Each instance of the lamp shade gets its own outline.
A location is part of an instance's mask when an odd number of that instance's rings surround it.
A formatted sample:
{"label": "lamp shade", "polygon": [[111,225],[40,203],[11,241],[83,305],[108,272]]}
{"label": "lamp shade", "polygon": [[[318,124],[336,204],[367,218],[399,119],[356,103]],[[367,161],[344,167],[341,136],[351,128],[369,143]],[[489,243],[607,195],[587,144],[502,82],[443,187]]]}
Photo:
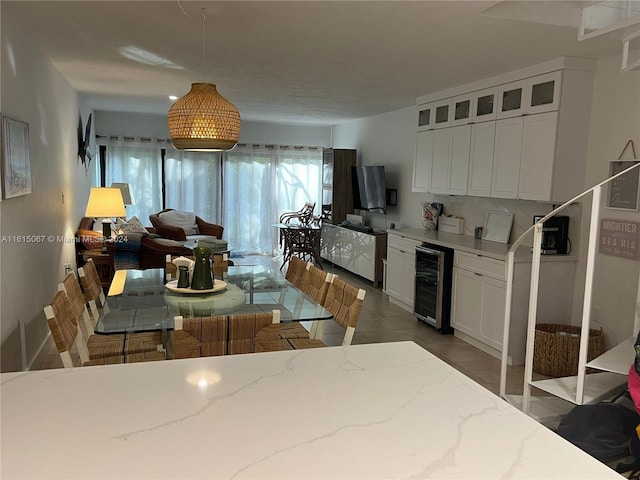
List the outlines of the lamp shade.
{"label": "lamp shade", "polygon": [[120,189],[125,206],[134,204],[133,196],[131,193],[130,187],[128,183],[112,183],[111,188],[116,188]]}
{"label": "lamp shade", "polygon": [[240,130],[240,114],[234,105],[218,93],[215,85],[207,83],[193,83],[190,91],[171,106],[168,112],[168,125],[173,145],[177,150],[208,151],[230,150],[237,144]]}
{"label": "lamp shade", "polygon": [[94,218],[103,217],[122,217],[126,216],[126,212],[124,203],[121,192],[119,188],[105,188],[93,187],[91,190],[85,214],[85,217],[90,217]]}

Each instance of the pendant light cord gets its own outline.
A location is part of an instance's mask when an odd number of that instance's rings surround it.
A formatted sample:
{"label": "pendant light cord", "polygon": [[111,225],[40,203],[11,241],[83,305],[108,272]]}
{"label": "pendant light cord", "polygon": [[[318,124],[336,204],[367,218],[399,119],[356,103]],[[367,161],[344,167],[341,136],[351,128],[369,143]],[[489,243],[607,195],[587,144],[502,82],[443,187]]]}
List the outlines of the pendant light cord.
{"label": "pendant light cord", "polygon": [[205,28],[206,10],[205,8],[201,8],[202,16],[202,38],[203,36],[202,43],[202,63],[203,79],[203,83],[207,83],[205,81],[205,52],[206,48],[205,37]]}

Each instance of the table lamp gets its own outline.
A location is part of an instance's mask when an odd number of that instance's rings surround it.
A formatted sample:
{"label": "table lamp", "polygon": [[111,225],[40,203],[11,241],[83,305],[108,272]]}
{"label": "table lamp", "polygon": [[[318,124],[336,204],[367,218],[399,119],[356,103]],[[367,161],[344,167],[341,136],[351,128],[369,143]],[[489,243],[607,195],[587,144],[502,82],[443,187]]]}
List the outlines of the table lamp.
{"label": "table lamp", "polygon": [[96,218],[103,218],[102,222],[103,226],[103,235],[105,240],[111,237],[111,218],[116,217],[122,217],[126,216],[126,211],[120,188],[107,188],[93,187],[91,190],[85,214],[85,217]]}

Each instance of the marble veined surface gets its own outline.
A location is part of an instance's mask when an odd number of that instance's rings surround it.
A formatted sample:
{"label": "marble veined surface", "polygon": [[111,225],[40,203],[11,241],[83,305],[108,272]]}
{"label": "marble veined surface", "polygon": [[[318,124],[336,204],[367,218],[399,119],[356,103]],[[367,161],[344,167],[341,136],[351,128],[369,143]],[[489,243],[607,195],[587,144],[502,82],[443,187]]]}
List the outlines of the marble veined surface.
{"label": "marble veined surface", "polygon": [[268,478],[273,479],[398,479],[402,478],[509,479],[610,479],[622,477],[415,344],[411,341],[156,362],[1,374],[1,478],[130,479]]}

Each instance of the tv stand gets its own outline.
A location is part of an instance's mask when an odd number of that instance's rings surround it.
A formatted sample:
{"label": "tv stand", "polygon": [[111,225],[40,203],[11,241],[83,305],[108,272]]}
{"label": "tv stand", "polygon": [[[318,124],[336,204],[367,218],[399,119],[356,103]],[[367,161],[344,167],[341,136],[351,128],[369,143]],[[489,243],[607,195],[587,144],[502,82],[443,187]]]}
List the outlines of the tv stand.
{"label": "tv stand", "polygon": [[382,259],[386,256],[387,232],[379,232],[367,233],[329,224],[325,224],[322,231],[321,244],[321,257],[333,264],[343,268],[372,282],[375,289],[382,284],[383,272]]}

